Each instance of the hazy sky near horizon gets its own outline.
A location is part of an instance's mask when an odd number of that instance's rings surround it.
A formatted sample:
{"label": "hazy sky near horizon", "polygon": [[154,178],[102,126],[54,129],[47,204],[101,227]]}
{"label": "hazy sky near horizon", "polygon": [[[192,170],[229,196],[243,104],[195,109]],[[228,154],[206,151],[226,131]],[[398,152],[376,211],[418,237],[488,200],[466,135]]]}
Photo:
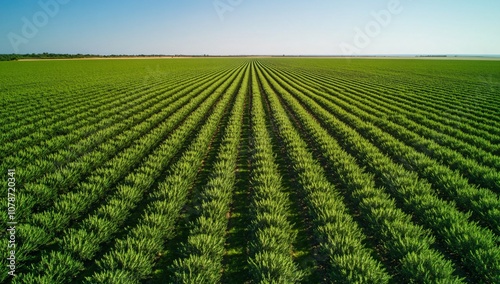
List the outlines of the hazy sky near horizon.
{"label": "hazy sky near horizon", "polygon": [[329,0],[142,0],[0,0],[0,53],[64,53],[119,54],[208,54],[212,55],[265,54],[312,55],[388,54],[500,54],[500,1],[436,0]]}

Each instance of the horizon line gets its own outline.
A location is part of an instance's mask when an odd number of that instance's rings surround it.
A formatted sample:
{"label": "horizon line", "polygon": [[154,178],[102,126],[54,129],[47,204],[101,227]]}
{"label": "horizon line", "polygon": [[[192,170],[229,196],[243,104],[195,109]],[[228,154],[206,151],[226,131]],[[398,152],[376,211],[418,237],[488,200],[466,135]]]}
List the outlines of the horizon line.
{"label": "horizon line", "polygon": [[395,54],[354,54],[350,55],[338,54],[271,54],[207,54],[209,53],[201,54],[190,54],[178,53],[172,54],[154,53],[144,54],[146,53],[134,54],[123,54],[125,53],[117,54],[113,53],[107,54],[79,53],[59,53],[43,52],[41,53],[0,53],[0,55],[28,56],[33,55],[61,55],[84,56],[100,56],[104,57],[109,56],[157,56],[155,57],[163,56],[167,57],[178,56],[214,57],[235,56],[266,56],[295,57],[299,56],[314,57],[358,57],[389,56],[393,57],[402,56],[429,56],[444,57],[448,56],[473,57],[480,57],[491,56],[498,57],[500,54],[463,54],[429,53]]}

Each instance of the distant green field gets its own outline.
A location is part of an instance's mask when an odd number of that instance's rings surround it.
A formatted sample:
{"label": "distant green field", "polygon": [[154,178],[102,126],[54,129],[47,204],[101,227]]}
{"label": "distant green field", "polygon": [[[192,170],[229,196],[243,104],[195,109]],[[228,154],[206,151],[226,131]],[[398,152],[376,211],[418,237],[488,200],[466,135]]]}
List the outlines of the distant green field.
{"label": "distant green field", "polygon": [[0,237],[3,256],[0,283],[495,283],[500,283],[500,61],[371,59],[272,58],[215,58],[207,59],[89,60],[0,62],[0,161],[4,196],[2,216],[5,228]]}

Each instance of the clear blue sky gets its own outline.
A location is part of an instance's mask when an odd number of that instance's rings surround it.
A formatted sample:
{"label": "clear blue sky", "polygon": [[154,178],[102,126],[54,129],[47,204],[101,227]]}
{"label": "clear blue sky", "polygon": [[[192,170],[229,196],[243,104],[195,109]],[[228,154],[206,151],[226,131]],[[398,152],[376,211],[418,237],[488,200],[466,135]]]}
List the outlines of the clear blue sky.
{"label": "clear blue sky", "polygon": [[[305,55],[350,54],[500,54],[500,1],[488,0],[357,0],[154,0],[0,0],[0,53],[40,53],[145,54],[301,54]],[[373,13],[384,10],[378,20]],[[45,9],[43,3],[48,3]]]}

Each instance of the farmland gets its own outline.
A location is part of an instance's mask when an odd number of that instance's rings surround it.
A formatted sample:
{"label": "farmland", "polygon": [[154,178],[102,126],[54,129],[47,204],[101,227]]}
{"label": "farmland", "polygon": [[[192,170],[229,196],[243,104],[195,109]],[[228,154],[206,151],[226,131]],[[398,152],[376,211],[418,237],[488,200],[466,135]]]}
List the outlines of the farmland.
{"label": "farmland", "polygon": [[260,58],[179,59],[0,62],[0,163],[4,196],[2,218],[6,229],[1,232],[2,252],[1,281],[7,283],[381,283],[500,283],[500,61],[386,59]]}

